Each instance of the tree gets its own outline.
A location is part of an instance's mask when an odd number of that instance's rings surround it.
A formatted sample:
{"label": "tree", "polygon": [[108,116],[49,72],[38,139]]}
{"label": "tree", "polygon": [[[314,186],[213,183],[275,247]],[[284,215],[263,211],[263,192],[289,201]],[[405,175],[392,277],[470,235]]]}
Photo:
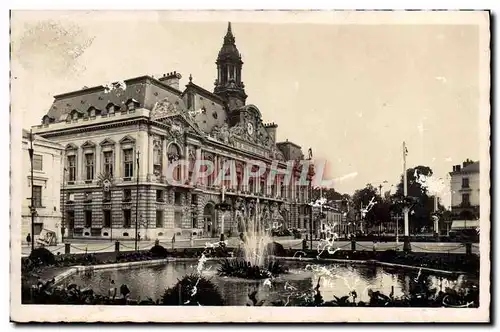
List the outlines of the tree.
{"label": "tree", "polygon": [[344,195],[338,192],[333,188],[322,188],[322,190],[318,187],[319,188],[313,188],[312,196],[313,200],[316,200],[320,198],[322,192],[322,196],[328,200],[326,201],[337,201],[342,200]]}
{"label": "tree", "polygon": [[352,200],[355,208],[360,215],[361,208],[365,209],[369,206],[370,202],[375,203],[364,216],[364,220],[367,228],[380,225],[382,223],[390,220],[390,209],[391,205],[390,202],[382,198],[378,193],[377,189],[373,186],[371,184],[367,184],[365,188],[356,191],[353,196]]}
{"label": "tree", "polygon": [[321,196],[327,200],[326,204],[330,206],[334,206],[338,207],[341,211],[346,212],[347,210],[347,204],[352,198],[347,194],[342,194],[338,192],[333,188],[313,188],[312,195],[313,201],[318,200]]}
{"label": "tree", "polygon": [[[434,209],[434,198],[428,195],[427,189],[421,185],[417,176],[422,175],[428,177],[432,176],[433,173],[430,167],[422,165],[407,169],[407,195],[415,199],[416,203],[412,208],[409,215],[410,229],[414,232],[419,232],[424,227],[432,227],[432,222],[431,215]],[[393,201],[399,201],[404,197],[403,176],[401,176],[401,180],[397,187],[396,193],[393,197]],[[402,207],[399,205],[393,205],[393,211],[397,213],[402,213]]]}

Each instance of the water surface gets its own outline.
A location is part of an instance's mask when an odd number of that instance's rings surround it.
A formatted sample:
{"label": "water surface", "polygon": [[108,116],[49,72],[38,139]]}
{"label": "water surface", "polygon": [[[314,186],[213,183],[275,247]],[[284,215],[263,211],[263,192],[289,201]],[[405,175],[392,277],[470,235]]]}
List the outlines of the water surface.
{"label": "water surface", "polygon": [[[313,292],[319,280],[321,295],[325,301],[346,295],[355,289],[359,300],[368,301],[368,289],[377,290],[389,295],[394,288],[394,296],[401,296],[409,291],[410,283],[410,278],[417,278],[418,270],[405,270],[376,266],[341,264],[314,264],[303,262],[283,262],[290,268],[289,273],[272,280],[270,284],[264,280],[255,281],[226,277],[217,277],[217,268],[219,263],[215,261],[205,262],[205,269],[202,274],[213,281],[222,293],[227,305],[246,305],[248,301],[248,294],[254,290],[258,290],[258,299],[266,300],[267,303],[280,299],[292,305],[302,297]],[[135,299],[160,298],[166,288],[171,287],[180,279],[187,274],[196,273],[197,262],[170,262],[163,265],[111,270],[98,270],[89,274],[81,273],[72,276],[63,282],[66,286],[72,282],[82,287],[90,287],[98,294],[106,295],[110,287],[110,281],[114,280],[118,288],[123,284],[127,285],[131,292],[130,297]],[[432,288],[443,289],[453,285],[457,279],[431,275],[427,276]]]}

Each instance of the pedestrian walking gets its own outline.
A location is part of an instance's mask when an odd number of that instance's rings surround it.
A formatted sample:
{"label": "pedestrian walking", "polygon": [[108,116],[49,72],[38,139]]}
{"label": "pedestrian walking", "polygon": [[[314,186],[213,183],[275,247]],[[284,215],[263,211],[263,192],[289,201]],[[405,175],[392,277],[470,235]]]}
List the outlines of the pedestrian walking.
{"label": "pedestrian walking", "polygon": [[29,232],[26,238],[27,243],[30,244],[31,242],[31,235]]}

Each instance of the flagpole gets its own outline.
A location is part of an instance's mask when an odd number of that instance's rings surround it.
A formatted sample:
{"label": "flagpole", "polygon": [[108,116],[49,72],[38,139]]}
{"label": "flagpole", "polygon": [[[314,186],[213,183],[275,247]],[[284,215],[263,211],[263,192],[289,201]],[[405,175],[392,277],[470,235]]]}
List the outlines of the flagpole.
{"label": "flagpole", "polygon": [[406,199],[408,195],[407,178],[406,162],[406,158],[408,151],[406,147],[406,143],[404,141],[403,144],[403,179],[404,197],[405,205],[403,206],[404,218],[404,241],[403,250],[406,251],[410,251],[409,232],[409,209],[407,205],[406,207]]}

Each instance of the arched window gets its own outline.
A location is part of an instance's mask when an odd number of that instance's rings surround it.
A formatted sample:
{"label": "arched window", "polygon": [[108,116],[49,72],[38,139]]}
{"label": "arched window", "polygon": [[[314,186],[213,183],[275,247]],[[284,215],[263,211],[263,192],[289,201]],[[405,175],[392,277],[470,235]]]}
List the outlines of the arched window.
{"label": "arched window", "polygon": [[181,166],[177,164],[177,161],[181,159],[181,157],[180,148],[175,144],[170,144],[168,148],[167,155],[168,160],[169,164],[169,167],[174,167],[172,171],[172,176],[175,181],[179,181],[181,178]]}
{"label": "arched window", "polygon": [[154,143],[153,152],[153,157],[154,173],[157,177],[158,176],[162,174],[162,151],[161,142],[159,141],[155,141]]}

